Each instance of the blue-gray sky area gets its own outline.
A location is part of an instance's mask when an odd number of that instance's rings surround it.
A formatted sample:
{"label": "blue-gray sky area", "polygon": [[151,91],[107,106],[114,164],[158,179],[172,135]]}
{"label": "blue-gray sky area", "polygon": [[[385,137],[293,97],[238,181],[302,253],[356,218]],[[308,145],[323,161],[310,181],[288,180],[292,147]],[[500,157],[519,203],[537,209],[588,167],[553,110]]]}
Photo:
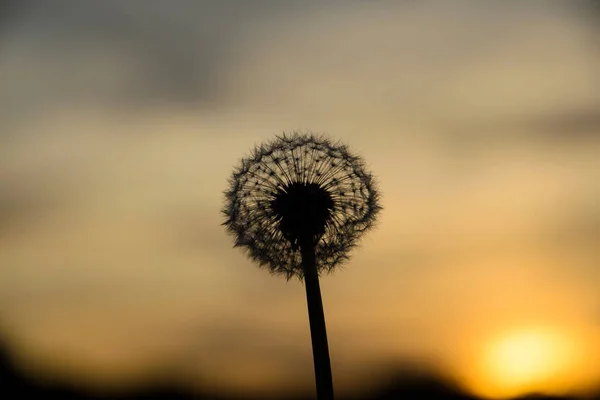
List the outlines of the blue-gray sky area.
{"label": "blue-gray sky area", "polygon": [[[169,373],[178,382],[253,391],[311,387],[313,371],[304,290],[300,283],[271,276],[244,258],[220,225],[224,191],[235,164],[257,144],[283,131],[312,130],[342,141],[363,157],[378,180],[384,209],[377,224],[343,268],[321,280],[336,387],[344,391],[371,379],[372,368],[408,359],[434,364],[479,393],[506,394],[542,387],[552,390],[585,386],[600,378],[600,311],[600,90],[600,16],[589,1],[355,1],[29,0],[6,2],[0,29],[0,311],[2,325],[17,358],[36,372],[92,385],[129,384]],[[564,379],[549,384],[546,369],[513,380],[509,361],[495,355],[503,339],[520,335],[557,338],[546,354]]]}

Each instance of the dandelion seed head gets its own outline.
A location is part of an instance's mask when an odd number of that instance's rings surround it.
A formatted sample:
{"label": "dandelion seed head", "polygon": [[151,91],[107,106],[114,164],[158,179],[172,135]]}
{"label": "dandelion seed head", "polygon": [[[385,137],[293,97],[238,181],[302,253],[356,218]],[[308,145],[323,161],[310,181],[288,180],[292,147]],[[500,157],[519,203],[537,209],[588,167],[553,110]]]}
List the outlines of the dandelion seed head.
{"label": "dandelion seed head", "polygon": [[243,248],[251,258],[261,266],[266,266],[271,272],[284,274],[288,280],[293,276],[303,279],[301,249],[306,246],[314,246],[318,273],[331,271],[349,257],[348,253],[356,244],[362,234],[373,226],[376,216],[380,210],[378,193],[372,176],[365,170],[363,161],[351,153],[345,145],[334,143],[321,135],[294,132],[290,135],[284,134],[267,143],[256,146],[249,156],[241,160],[231,177],[225,195],[226,202],[223,211],[226,229],[235,238],[235,246]]}

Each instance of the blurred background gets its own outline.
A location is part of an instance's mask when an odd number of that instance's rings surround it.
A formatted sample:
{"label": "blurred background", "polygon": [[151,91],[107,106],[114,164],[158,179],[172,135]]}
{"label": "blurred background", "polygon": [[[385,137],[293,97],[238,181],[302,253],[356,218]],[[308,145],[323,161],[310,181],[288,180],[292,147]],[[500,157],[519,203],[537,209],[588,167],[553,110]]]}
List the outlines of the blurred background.
{"label": "blurred background", "polygon": [[301,283],[271,276],[251,263],[224,232],[220,210],[232,167],[256,145],[282,132],[312,130],[342,141],[363,157],[378,180],[384,209],[376,229],[368,234],[343,268],[321,280],[336,392],[342,397],[371,392],[391,376],[440,375],[464,394],[489,398],[515,397],[531,393],[588,395],[600,388],[600,7],[593,1],[469,1],[101,0],[4,0],[0,6],[0,336],[6,359],[0,381],[67,387],[86,393],[115,393],[161,385],[188,393],[219,393],[224,396],[312,395],[314,389],[312,355],[304,289]]}

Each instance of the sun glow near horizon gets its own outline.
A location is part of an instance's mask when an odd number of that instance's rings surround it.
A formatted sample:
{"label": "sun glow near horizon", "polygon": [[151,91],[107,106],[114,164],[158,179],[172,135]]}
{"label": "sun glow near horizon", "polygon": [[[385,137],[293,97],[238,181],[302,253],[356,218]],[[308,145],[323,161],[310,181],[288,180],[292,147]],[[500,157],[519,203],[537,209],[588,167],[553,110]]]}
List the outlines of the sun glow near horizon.
{"label": "sun glow near horizon", "polygon": [[572,333],[546,327],[525,327],[505,331],[494,336],[484,343],[479,356],[478,378],[473,380],[473,390],[478,394],[488,398],[497,399],[509,398],[530,393],[561,394],[584,390],[588,386],[593,384],[592,379],[588,372],[594,370],[592,359],[585,355],[592,349],[585,345],[586,341]]}

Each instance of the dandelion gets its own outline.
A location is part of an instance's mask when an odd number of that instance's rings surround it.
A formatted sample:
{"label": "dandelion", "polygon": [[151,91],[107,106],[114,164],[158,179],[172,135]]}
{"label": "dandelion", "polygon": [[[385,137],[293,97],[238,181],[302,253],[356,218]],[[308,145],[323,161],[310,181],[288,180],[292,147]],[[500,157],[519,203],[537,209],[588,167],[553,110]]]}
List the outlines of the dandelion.
{"label": "dandelion", "polygon": [[364,163],[358,156],[352,154],[346,146],[312,133],[302,134],[295,132],[290,135],[283,134],[272,141],[255,147],[250,156],[242,160],[231,177],[229,189],[225,192],[226,202],[223,212],[227,230],[235,239],[235,246],[244,249],[251,259],[276,274],[283,274],[288,280],[294,276],[305,282],[314,360],[318,399],[333,399],[333,389],[326,329],[318,275],[331,271],[349,258],[349,253],[363,233],[373,226],[376,216],[381,208],[378,204],[379,196],[372,176],[365,170]]}

